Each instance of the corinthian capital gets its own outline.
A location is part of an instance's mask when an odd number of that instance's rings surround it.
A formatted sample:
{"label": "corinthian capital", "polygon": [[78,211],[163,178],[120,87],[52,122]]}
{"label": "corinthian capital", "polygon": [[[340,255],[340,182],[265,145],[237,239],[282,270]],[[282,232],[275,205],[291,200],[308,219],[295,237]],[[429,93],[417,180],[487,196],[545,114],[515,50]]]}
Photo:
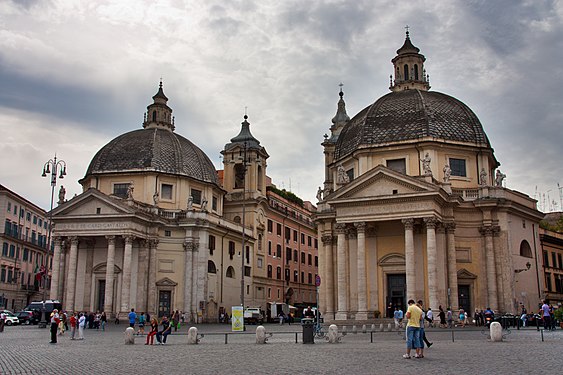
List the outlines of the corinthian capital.
{"label": "corinthian capital", "polygon": [[412,218],[408,218],[406,219],[402,219],[402,222],[405,228],[405,229],[412,230],[414,227],[414,219]]}
{"label": "corinthian capital", "polygon": [[366,223],[364,222],[357,222],[353,224],[355,226],[358,233],[365,232],[366,228]]}
{"label": "corinthian capital", "polygon": [[346,232],[346,224],[342,223],[337,223],[336,225],[335,223],[334,229],[335,233],[340,234],[345,234]]}
{"label": "corinthian capital", "polygon": [[424,222],[425,222],[427,228],[430,229],[435,229],[438,223],[438,221],[436,218],[432,217],[427,217],[429,218],[424,218]]}

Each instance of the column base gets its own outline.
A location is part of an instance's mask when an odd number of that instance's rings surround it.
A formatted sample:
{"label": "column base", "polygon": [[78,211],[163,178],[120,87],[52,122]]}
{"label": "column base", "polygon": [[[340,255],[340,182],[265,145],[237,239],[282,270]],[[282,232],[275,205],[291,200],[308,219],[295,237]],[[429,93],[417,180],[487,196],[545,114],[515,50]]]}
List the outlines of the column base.
{"label": "column base", "polygon": [[367,311],[363,311],[361,312],[357,312],[355,316],[355,320],[361,321],[368,320],[368,313]]}
{"label": "column base", "polygon": [[348,316],[347,317],[347,312],[344,312],[340,311],[335,314],[335,320],[347,320]]}

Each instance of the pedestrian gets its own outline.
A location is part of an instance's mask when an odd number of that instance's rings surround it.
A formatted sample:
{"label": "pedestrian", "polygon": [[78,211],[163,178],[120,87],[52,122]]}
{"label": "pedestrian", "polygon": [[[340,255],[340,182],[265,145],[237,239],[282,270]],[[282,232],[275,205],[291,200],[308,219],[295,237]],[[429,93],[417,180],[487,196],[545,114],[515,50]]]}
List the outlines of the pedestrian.
{"label": "pedestrian", "polygon": [[446,316],[447,324],[448,328],[453,328],[453,314],[450,307],[447,308]]}
{"label": "pedestrian", "polygon": [[550,309],[550,314],[551,330],[554,331],[556,330],[556,320],[554,314],[554,308],[552,304],[551,303],[549,307]]}
{"label": "pedestrian", "polygon": [[464,328],[466,323],[466,315],[464,309],[460,309],[459,313],[459,317],[460,323],[462,328]]}
{"label": "pedestrian", "polygon": [[50,329],[51,339],[50,343],[52,344],[56,344],[57,342],[57,332],[58,326],[60,322],[59,314],[57,309],[54,309],[50,317],[50,325],[51,323]]}
{"label": "pedestrian", "polygon": [[59,315],[60,321],[58,327],[59,331],[59,335],[64,335],[65,329],[66,312],[62,311],[61,312]]}
{"label": "pedestrian", "polygon": [[94,326],[98,331],[101,325],[101,315],[99,311],[98,310],[94,318]]}
{"label": "pedestrian", "polygon": [[75,340],[76,329],[77,327],[77,322],[76,313],[72,313],[69,319],[70,325],[70,330],[71,336],[70,338],[71,340]]}
{"label": "pedestrian", "polygon": [[285,319],[285,315],[282,309],[278,315],[279,320],[279,324],[282,325],[283,325]]}
{"label": "pedestrian", "polygon": [[408,308],[406,313],[407,323],[407,347],[406,352],[403,356],[403,358],[408,359],[412,358],[410,354],[412,349],[414,348],[416,352],[415,358],[423,358],[420,353],[421,340],[420,335],[420,323],[422,315],[421,309],[416,306],[414,300],[410,299],[408,302]]}
{"label": "pedestrian", "polygon": [[420,343],[421,347],[421,353],[422,357],[424,357],[423,353],[424,347],[424,342],[426,344],[428,348],[432,346],[434,344],[428,340],[425,334],[424,320],[426,319],[426,314],[424,309],[422,300],[418,300],[417,304],[417,308],[418,307],[421,309],[422,313],[420,324],[420,335],[422,342]]}
{"label": "pedestrian", "polygon": [[440,320],[440,328],[445,328],[446,326],[446,316],[444,311],[441,305],[439,305],[439,312],[438,316]]}
{"label": "pedestrian", "polygon": [[144,329],[145,322],[146,318],[145,317],[144,312],[141,312],[141,314],[139,318],[139,328],[137,334],[138,335],[145,334]]}
{"label": "pedestrian", "polygon": [[433,322],[434,318],[432,308],[431,310],[430,306],[426,312],[426,319],[429,323],[429,327],[434,327],[434,323]]}
{"label": "pedestrian", "polygon": [[78,325],[79,335],[78,339],[80,340],[84,340],[84,330],[86,326],[86,320],[85,313],[80,313],[80,315],[78,321]]}
{"label": "pedestrian", "polygon": [[105,312],[105,311],[101,313],[100,321],[101,319],[102,330],[105,331],[105,327],[107,323],[107,316]]}
{"label": "pedestrian", "polygon": [[542,316],[544,324],[544,330],[550,330],[551,328],[551,319],[549,305],[548,306],[546,300],[542,300],[543,303],[540,309],[540,315]]}
{"label": "pedestrian", "polygon": [[134,308],[131,308],[131,310],[129,314],[128,315],[129,322],[129,326],[133,328],[135,327],[135,323],[137,318],[137,316],[134,310]]}
{"label": "pedestrian", "polygon": [[397,329],[401,328],[399,320],[399,307],[395,307],[394,315],[393,316],[395,327],[395,329]]}
{"label": "pedestrian", "polygon": [[172,328],[168,319],[167,316],[163,316],[161,323],[162,327],[162,331],[160,331],[156,334],[157,342],[157,346],[158,344],[162,345],[166,344],[167,338],[168,335],[172,333]]}
{"label": "pedestrian", "polygon": [[154,336],[157,334],[158,330],[158,323],[155,317],[150,321],[151,323],[151,330],[148,334],[147,336],[145,345],[149,345],[149,339],[150,341],[150,345],[153,345],[154,343]]}
{"label": "pedestrian", "polygon": [[3,332],[4,330],[4,328],[6,316],[5,312],[2,311],[0,314],[0,332]]}

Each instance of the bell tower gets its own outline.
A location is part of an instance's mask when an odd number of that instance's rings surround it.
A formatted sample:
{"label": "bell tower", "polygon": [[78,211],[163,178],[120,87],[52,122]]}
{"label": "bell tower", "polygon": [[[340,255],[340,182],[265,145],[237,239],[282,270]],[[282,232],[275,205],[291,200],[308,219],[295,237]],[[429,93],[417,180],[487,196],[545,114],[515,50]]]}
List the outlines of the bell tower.
{"label": "bell tower", "polygon": [[231,139],[231,143],[226,144],[222,151],[224,168],[223,183],[223,187],[227,192],[226,200],[239,200],[246,195],[246,199],[253,199],[266,196],[266,169],[267,165],[266,161],[269,156],[264,147],[260,146],[260,141],[253,136],[250,131],[250,124],[247,120],[249,116],[245,115],[244,120],[241,124],[241,131],[237,136]]}
{"label": "bell tower", "polygon": [[153,97],[154,102],[147,107],[147,111],[144,115],[143,128],[159,128],[174,131],[175,127],[174,122],[174,118],[172,115],[172,109],[167,104],[168,98],[164,95],[162,81],[160,81],[158,92]]}
{"label": "bell tower", "polygon": [[403,90],[414,89],[425,91],[430,90],[429,77],[424,67],[425,56],[419,53],[419,48],[415,47],[412,43],[409,35],[408,26],[406,26],[406,38],[402,47],[397,50],[397,55],[392,60],[394,67],[394,80],[392,74],[390,77],[390,90],[395,92]]}

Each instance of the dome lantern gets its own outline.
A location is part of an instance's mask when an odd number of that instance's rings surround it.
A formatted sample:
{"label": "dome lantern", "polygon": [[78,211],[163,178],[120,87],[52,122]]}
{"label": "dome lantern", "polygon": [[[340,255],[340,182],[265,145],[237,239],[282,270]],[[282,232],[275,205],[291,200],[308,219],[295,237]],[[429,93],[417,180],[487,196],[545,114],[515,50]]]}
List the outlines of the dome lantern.
{"label": "dome lantern", "polygon": [[167,104],[168,99],[165,95],[162,88],[163,84],[161,79],[158,91],[153,97],[154,102],[147,107],[147,111],[144,116],[143,128],[159,128],[174,131],[175,127],[174,122],[174,118],[172,115],[172,109]]}
{"label": "dome lantern", "polygon": [[412,44],[407,25],[406,28],[406,37],[403,46],[397,50],[397,56],[391,60],[393,61],[395,80],[391,79],[390,86],[390,90],[395,92],[398,91],[412,89],[416,89],[424,91],[428,91],[430,87],[426,71],[424,68],[425,56],[419,53],[420,49]]}

